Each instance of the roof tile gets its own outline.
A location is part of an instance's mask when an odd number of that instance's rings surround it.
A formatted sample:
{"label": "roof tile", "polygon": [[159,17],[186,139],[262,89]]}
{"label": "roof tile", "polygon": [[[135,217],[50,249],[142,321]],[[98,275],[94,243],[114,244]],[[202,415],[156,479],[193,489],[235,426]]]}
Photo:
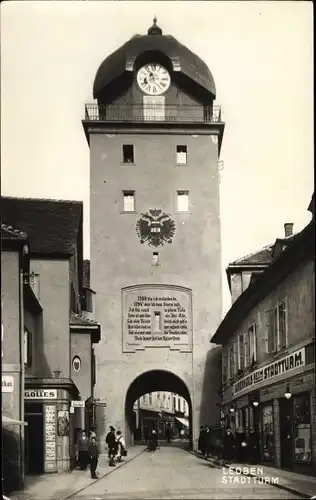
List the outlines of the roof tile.
{"label": "roof tile", "polygon": [[63,254],[68,255],[72,254],[77,240],[83,213],[83,203],[79,201],[73,201],[25,198],[2,197],[1,202],[1,214],[3,223],[8,226],[19,227],[23,232],[27,233],[31,253],[36,254]]}

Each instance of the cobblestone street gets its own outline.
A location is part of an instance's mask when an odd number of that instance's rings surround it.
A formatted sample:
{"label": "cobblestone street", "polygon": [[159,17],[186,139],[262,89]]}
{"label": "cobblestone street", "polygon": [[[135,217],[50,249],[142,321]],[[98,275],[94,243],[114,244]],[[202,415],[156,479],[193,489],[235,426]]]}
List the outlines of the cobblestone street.
{"label": "cobblestone street", "polygon": [[92,499],[145,499],[153,498],[170,499],[217,499],[240,498],[248,499],[253,498],[287,499],[302,498],[277,488],[270,484],[260,484],[260,481],[255,479],[228,473],[228,471],[213,467],[209,462],[198,459],[188,452],[178,448],[170,447],[163,447],[154,453],[144,452],[132,461],[113,473],[97,481],[87,488],[70,498],[85,500]]}

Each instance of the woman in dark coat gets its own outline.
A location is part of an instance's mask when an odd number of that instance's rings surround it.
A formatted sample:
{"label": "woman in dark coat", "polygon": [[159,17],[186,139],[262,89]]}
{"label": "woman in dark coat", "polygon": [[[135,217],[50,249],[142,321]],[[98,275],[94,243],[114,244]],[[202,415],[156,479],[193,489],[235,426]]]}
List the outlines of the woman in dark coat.
{"label": "woman in dark coat", "polygon": [[81,433],[77,446],[78,454],[78,462],[81,470],[86,470],[89,462],[89,453],[88,455],[89,440],[84,430],[82,430]]}
{"label": "woman in dark coat", "polygon": [[233,434],[231,430],[231,428],[227,428],[224,435],[223,442],[223,457],[225,461],[230,462],[232,461],[235,454],[235,442]]}
{"label": "woman in dark coat", "polygon": [[260,448],[259,439],[257,433],[253,430],[255,429],[251,428],[249,433],[248,444],[247,449],[248,447],[248,459],[250,463],[255,465],[256,463],[257,465],[260,460]]}
{"label": "woman in dark coat", "polygon": [[158,440],[156,431],[153,428],[151,435],[149,439],[148,446],[148,451],[156,451],[156,450],[158,446]]}
{"label": "woman in dark coat", "polygon": [[200,427],[200,430],[198,442],[198,450],[202,452],[205,450],[205,432],[204,427],[202,424]]}

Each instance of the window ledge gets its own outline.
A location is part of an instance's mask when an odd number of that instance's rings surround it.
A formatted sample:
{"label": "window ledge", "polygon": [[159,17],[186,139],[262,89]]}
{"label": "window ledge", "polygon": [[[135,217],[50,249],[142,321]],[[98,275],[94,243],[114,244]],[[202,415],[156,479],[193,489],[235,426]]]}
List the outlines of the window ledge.
{"label": "window ledge", "polygon": [[133,211],[124,211],[124,210],[119,213],[124,214],[136,214],[139,212]]}
{"label": "window ledge", "polygon": [[134,162],[121,162],[121,166],[136,166],[136,163]]}
{"label": "window ledge", "polygon": [[189,166],[188,163],[176,163],[175,166],[178,167],[186,167],[184,166],[188,167]]}

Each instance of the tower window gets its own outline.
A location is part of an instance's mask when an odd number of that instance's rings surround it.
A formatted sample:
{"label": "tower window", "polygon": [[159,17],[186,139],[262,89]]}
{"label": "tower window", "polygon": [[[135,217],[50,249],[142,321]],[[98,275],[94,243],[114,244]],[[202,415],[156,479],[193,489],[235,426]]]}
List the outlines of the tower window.
{"label": "tower window", "polygon": [[186,164],[187,162],[187,146],[185,145],[177,145],[176,148],[176,160],[177,164]]}
{"label": "tower window", "polygon": [[161,313],[159,312],[155,312],[154,315],[154,331],[156,332],[160,332],[161,330]]}
{"label": "tower window", "polygon": [[123,145],[123,163],[134,163],[134,145]]}
{"label": "tower window", "polygon": [[180,212],[188,212],[189,208],[189,191],[178,191],[177,194],[177,210]]}
{"label": "tower window", "polygon": [[153,252],[152,263],[152,265],[156,265],[156,267],[159,263],[159,253],[157,252]]}
{"label": "tower window", "polygon": [[134,191],[125,191],[123,192],[124,202],[124,209],[123,207],[124,212],[134,212],[135,210],[135,196]]}

